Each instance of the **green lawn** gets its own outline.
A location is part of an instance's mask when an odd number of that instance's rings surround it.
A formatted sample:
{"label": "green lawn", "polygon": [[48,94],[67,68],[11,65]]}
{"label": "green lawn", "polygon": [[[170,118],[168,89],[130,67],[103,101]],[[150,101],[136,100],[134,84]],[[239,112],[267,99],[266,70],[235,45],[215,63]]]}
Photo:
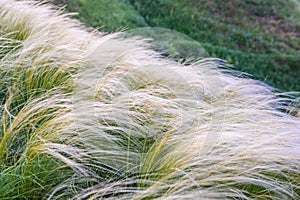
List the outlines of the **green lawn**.
{"label": "green lawn", "polygon": [[[128,30],[139,27],[163,27],[174,30],[187,35],[201,44],[211,57],[218,57],[226,60],[238,70],[251,74],[256,79],[262,80],[278,89],[286,91],[300,91],[300,35],[300,5],[299,1],[291,0],[271,0],[267,1],[261,0],[232,0],[228,1],[216,0],[213,1],[201,0],[98,0],[56,0],[56,3],[67,3],[67,7],[68,11],[80,13],[76,17],[89,26],[99,28],[100,30],[110,32],[124,29]],[[188,50],[190,43],[186,43],[186,48],[180,47]]]}

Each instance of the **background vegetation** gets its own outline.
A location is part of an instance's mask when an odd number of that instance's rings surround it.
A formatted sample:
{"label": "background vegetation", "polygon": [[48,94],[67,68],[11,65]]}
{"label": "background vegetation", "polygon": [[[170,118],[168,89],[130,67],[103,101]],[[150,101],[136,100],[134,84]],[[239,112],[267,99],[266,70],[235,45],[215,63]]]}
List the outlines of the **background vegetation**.
{"label": "background vegetation", "polygon": [[218,57],[226,60],[238,70],[251,74],[254,78],[262,80],[271,85],[281,90],[290,91],[300,91],[300,52],[300,5],[299,1],[293,0],[232,0],[228,1],[216,0],[211,1],[205,0],[54,0],[57,5],[67,4],[67,11],[80,13],[76,17],[88,26],[97,27],[102,31],[115,31],[123,28],[130,29],[140,27],[163,27],[183,33],[198,41],[212,57]]}

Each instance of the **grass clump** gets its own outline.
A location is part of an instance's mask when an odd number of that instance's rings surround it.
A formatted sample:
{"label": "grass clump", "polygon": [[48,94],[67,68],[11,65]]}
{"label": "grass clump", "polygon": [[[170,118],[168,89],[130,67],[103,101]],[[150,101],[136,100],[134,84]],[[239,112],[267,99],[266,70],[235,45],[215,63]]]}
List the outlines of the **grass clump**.
{"label": "grass clump", "polygon": [[223,60],[209,58],[186,64],[179,63],[166,59],[150,48],[143,38],[129,37],[123,33],[105,34],[95,32],[89,32],[78,23],[50,6],[32,1],[17,1],[9,0],[0,2],[1,41],[0,82],[1,99],[0,110],[0,199],[159,199],[232,198],[247,199],[256,198],[279,199],[299,199],[299,137],[300,119],[289,114],[295,111],[295,100],[283,93],[275,93],[272,88],[258,81],[244,78],[241,74],[225,69]]}

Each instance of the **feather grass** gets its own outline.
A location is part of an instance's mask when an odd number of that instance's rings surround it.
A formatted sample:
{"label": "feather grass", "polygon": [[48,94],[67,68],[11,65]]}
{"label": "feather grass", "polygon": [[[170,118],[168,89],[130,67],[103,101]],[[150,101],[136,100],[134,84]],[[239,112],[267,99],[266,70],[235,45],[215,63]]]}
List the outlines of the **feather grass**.
{"label": "feather grass", "polygon": [[300,160],[299,137],[300,123],[299,119],[282,111],[289,108],[284,102],[294,100],[279,94],[275,94],[274,90],[261,82],[237,76],[235,72],[225,69],[223,61],[216,59],[206,59],[186,65],[167,60],[151,50],[143,38],[127,38],[123,33],[105,34],[87,31],[76,21],[47,5],[30,1],[5,0],[0,2],[1,61],[0,66],[0,118],[1,135],[0,140],[0,195],[1,199],[169,199],[299,199],[299,166]]}

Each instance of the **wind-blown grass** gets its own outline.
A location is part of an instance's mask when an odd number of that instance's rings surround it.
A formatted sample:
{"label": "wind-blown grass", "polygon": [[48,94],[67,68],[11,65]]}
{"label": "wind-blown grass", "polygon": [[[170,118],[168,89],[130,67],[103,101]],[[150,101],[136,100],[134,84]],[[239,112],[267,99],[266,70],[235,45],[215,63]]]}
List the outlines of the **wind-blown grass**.
{"label": "wind-blown grass", "polygon": [[76,21],[48,6],[28,1],[16,1],[8,0],[0,2],[1,59],[0,64],[0,115],[1,119],[0,152],[0,199],[153,199],[219,199],[223,198],[240,199],[299,199],[299,162],[300,157],[299,140],[300,120],[287,113],[293,110],[293,99],[286,94],[275,94],[273,89],[258,81],[243,78],[239,73],[224,69],[222,60],[212,59],[201,60],[193,64],[186,65],[167,60],[148,48],[147,42],[140,38],[127,38],[121,33],[103,35],[96,32],[88,32]]}

